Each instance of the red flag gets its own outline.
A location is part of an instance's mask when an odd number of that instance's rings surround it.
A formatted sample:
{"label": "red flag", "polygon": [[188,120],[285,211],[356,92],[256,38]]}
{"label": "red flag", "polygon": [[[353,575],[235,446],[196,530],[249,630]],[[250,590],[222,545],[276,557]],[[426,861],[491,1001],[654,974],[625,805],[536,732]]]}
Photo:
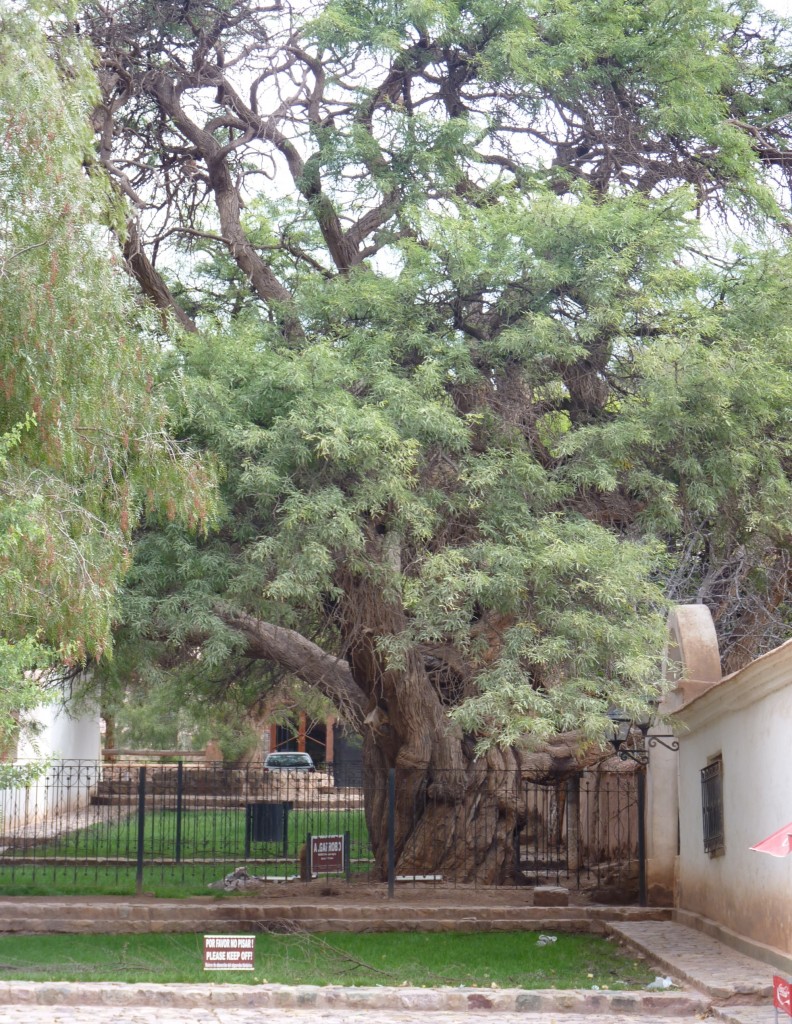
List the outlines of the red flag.
{"label": "red flag", "polygon": [[765,839],[749,848],[758,852],[764,852],[776,857],[783,857],[789,855],[792,851],[792,823],[784,826]]}
{"label": "red flag", "polygon": [[776,1010],[781,1009],[788,1015],[792,1016],[792,987],[788,981],[778,976],[773,976],[774,998],[774,1005]]}

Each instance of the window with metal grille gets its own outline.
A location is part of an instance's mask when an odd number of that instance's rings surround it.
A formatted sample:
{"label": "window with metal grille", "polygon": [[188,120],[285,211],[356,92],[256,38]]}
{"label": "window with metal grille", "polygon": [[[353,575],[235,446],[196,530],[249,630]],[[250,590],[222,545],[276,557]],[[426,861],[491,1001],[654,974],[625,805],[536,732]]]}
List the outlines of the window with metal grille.
{"label": "window with metal grille", "polygon": [[704,848],[711,856],[719,854],[724,850],[722,758],[718,755],[701,771],[702,793],[703,830]]}

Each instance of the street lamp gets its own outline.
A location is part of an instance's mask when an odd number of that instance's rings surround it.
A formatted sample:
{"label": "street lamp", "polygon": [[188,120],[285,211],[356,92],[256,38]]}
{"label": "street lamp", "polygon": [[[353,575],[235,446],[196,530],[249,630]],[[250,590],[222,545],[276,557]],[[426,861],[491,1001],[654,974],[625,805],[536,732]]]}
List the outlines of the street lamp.
{"label": "street lamp", "polygon": [[636,789],[638,826],[639,906],[647,906],[646,822],[645,818],[646,800],[646,775],[644,770],[649,762],[649,749],[659,745],[671,751],[679,751],[679,741],[670,734],[649,734],[655,715],[658,701],[653,701],[651,710],[641,717],[631,718],[623,709],[613,708],[606,713],[611,724],[612,734],[607,740],[622,761],[633,760],[641,769],[636,774]]}
{"label": "street lamp", "polygon": [[[653,702],[654,708],[640,717],[630,718],[623,709],[613,708],[606,713],[611,723],[612,736],[607,739],[621,760],[632,760],[641,765],[647,765],[649,760],[649,749],[659,745],[671,751],[679,751],[679,741],[671,734],[648,734],[655,718],[657,702]],[[636,729],[640,736],[635,736]]]}

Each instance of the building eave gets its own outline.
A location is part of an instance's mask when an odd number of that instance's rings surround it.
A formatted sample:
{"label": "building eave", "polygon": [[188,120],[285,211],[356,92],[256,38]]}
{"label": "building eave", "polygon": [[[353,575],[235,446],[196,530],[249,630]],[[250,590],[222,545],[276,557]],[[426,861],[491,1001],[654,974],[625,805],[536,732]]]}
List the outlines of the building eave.
{"label": "building eave", "polygon": [[728,713],[739,711],[787,686],[792,678],[792,639],[758,658],[745,667],[715,683],[709,684],[704,688],[697,688],[695,679],[683,682],[671,693],[681,700],[679,706],[667,711],[667,716],[680,736],[697,729]]}

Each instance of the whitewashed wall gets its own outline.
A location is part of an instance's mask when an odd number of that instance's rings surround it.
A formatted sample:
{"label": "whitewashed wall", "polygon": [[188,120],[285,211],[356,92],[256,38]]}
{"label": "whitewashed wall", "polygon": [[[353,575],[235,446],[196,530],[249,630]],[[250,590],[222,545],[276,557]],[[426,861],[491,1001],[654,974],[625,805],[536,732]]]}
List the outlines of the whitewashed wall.
{"label": "whitewashed wall", "polygon": [[[29,786],[19,786],[0,790],[0,833],[16,832],[20,829],[56,831],[68,827],[68,820],[86,808],[100,776],[101,741],[99,709],[84,708],[77,714],[61,701],[39,707],[31,717],[39,724],[34,736],[21,736],[17,751],[17,762],[23,764],[30,760],[53,759],[52,765]],[[75,765],[76,760],[89,762],[80,766]]]}
{"label": "whitewashed wall", "polygon": [[50,705],[44,705],[37,710],[34,716],[39,726],[35,739],[22,737],[17,750],[18,759],[53,756],[62,760],[82,759],[99,760],[101,756],[100,720],[98,709],[82,710],[78,713],[70,712],[68,706],[59,701]]}
{"label": "whitewashed wall", "polygon": [[[792,954],[792,856],[781,859],[750,851],[750,847],[792,820],[792,640],[689,701],[673,714],[680,740],[679,765],[679,819],[680,851],[677,870],[677,907],[709,919],[740,936],[787,955]],[[701,770],[719,753],[723,760],[724,853],[713,857],[704,851],[701,785]]]}

